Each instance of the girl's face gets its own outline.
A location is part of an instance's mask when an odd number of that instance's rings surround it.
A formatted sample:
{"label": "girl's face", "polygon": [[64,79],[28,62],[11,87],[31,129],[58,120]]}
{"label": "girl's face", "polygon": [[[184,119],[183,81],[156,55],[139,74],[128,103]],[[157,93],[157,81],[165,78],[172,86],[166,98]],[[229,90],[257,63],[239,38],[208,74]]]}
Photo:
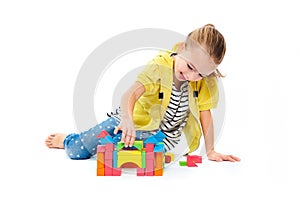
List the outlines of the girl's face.
{"label": "girl's face", "polygon": [[190,61],[181,57],[180,55],[176,55],[174,58],[174,74],[178,81],[198,81],[212,73],[215,69],[213,70],[204,70],[204,69],[200,71],[199,67],[197,67]]}
{"label": "girl's face", "polygon": [[217,67],[218,66],[214,64],[211,59],[203,49],[201,48],[190,50],[186,50],[182,45],[177,55],[173,57],[174,61],[174,74],[178,81],[197,81],[205,77],[206,77],[215,71]]}

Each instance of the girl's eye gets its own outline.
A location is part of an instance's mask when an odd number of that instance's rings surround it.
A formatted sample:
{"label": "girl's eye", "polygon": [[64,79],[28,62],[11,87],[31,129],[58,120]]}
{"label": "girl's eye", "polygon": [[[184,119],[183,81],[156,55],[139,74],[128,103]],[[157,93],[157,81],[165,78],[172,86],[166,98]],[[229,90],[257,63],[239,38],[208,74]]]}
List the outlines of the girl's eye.
{"label": "girl's eye", "polygon": [[190,70],[194,70],[193,69],[188,63],[187,66]]}
{"label": "girl's eye", "polygon": [[199,74],[199,75],[202,79],[204,76],[200,73]]}

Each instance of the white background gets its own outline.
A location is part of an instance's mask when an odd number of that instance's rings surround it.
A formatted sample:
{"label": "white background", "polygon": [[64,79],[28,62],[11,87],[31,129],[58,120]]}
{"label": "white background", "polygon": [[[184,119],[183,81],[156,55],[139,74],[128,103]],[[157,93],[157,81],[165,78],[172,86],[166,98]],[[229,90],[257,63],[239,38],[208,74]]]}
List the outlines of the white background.
{"label": "white background", "polygon": [[[299,34],[299,12],[296,1],[173,1],[129,1],[15,1],[0,2],[0,76],[1,98],[0,110],[1,124],[1,162],[0,166],[1,199],[31,198],[48,199],[76,199],[127,198],[152,199],[156,198],[232,199],[277,198],[296,199],[300,197],[296,189],[299,185],[298,173],[299,117],[299,88]],[[95,177],[95,160],[73,161],[67,159],[63,151],[47,149],[44,145],[44,140],[48,134],[55,132],[77,132],[73,117],[73,95],[74,85],[82,64],[91,52],[103,42],[120,33],[140,28],[163,28],[185,34],[207,23],[213,23],[225,36],[227,43],[227,54],[219,69],[228,76],[223,80],[226,96],[226,118],[222,136],[216,146],[216,150],[222,153],[234,154],[243,160],[239,163],[217,163],[204,160],[203,164],[197,168],[182,168],[174,166],[167,169],[163,177],[137,177],[133,175],[118,177]],[[98,94],[94,97],[104,102],[95,106],[98,119],[104,117],[111,105],[110,95],[99,98]],[[132,64],[140,63],[141,59],[136,62],[133,58]],[[149,59],[145,55],[145,63]]]}

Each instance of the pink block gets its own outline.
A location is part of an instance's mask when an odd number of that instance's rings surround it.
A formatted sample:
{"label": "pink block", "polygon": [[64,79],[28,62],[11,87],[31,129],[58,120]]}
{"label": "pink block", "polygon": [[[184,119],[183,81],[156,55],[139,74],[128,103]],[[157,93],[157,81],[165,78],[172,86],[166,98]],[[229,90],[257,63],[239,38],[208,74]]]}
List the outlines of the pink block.
{"label": "pink block", "polygon": [[137,170],[137,176],[145,176],[145,169],[143,168],[139,168],[135,169]]}
{"label": "pink block", "polygon": [[105,167],[108,166],[106,167],[111,167],[112,169],[113,165],[113,160],[111,159],[105,159],[105,162],[104,160]]}
{"label": "pink block", "polygon": [[154,160],[154,152],[146,152],[146,160]]}
{"label": "pink block", "polygon": [[98,145],[97,148],[97,152],[105,152],[106,149],[104,145]]}
{"label": "pink block", "polygon": [[154,176],[154,160],[146,160],[146,164],[145,175],[148,176]]}
{"label": "pink block", "polygon": [[113,152],[108,152],[106,151],[104,155],[104,159],[107,160],[105,159],[112,160],[113,158]]}
{"label": "pink block", "polygon": [[112,143],[107,143],[106,145],[105,143],[106,151],[114,151],[114,144]]}

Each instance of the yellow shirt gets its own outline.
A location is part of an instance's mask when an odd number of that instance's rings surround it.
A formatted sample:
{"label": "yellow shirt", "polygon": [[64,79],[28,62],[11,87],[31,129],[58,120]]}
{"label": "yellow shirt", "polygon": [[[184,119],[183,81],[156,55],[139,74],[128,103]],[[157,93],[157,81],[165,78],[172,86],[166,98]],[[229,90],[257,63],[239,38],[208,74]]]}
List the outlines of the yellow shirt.
{"label": "yellow shirt", "polygon": [[[173,60],[169,55],[177,50],[178,45],[175,45],[171,51],[161,51],[154,59],[147,63],[147,65],[143,71],[137,76],[137,81],[144,85],[145,89],[145,93],[138,100],[135,105],[133,113],[133,119],[137,130],[154,130],[158,129],[161,121],[169,104],[172,89],[173,77]],[[217,81],[217,77],[208,77],[195,82],[189,82],[189,108],[191,112],[188,118],[187,123],[182,130],[185,135],[191,152],[195,151],[199,146],[200,138],[202,134],[200,119],[200,111],[212,109],[216,107],[218,102],[219,97]],[[193,92],[198,90],[198,98],[194,97]],[[163,95],[163,99],[158,99],[160,91]]]}

